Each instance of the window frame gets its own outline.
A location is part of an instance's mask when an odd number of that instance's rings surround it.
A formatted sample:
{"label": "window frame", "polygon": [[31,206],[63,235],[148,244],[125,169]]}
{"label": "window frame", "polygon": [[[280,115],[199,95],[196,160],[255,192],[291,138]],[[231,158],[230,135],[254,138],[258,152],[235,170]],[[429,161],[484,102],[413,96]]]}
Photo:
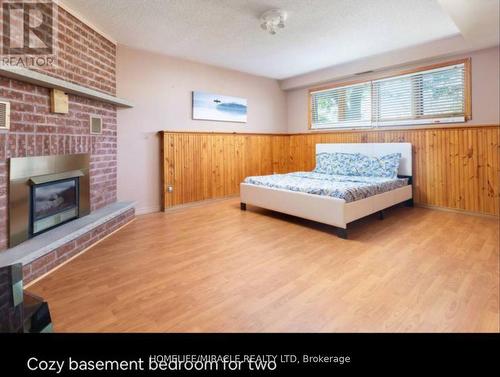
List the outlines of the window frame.
{"label": "window frame", "polygon": [[[435,126],[450,123],[464,123],[472,119],[472,109],[471,64],[471,57],[459,59],[398,71],[390,74],[377,76],[370,79],[363,79],[332,83],[327,85],[319,86],[308,89],[308,129],[312,131],[338,130],[355,129],[365,130],[374,129],[382,129],[386,127],[406,129],[410,126],[423,126],[428,127],[428,125]],[[382,124],[378,123],[372,119],[370,121],[371,125],[342,125],[331,127],[313,127],[312,111],[313,105],[313,93],[315,92],[333,89],[340,87],[349,86],[371,82],[383,79],[395,78],[399,76],[402,76],[460,64],[464,64],[464,117],[451,116],[438,118],[429,116],[421,116],[414,119],[387,121],[382,122]],[[373,97],[374,87],[372,83],[371,94]]]}

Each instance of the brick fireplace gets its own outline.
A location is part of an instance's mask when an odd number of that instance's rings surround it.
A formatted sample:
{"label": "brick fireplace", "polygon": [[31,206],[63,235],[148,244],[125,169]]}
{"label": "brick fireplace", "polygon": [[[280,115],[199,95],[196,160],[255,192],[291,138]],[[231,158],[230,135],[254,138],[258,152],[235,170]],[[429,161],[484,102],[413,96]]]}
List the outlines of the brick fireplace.
{"label": "brick fireplace", "polygon": [[[43,88],[0,77],[0,98],[11,102],[11,123],[9,131],[0,131],[0,249],[6,249],[8,237],[7,204],[8,170],[7,165],[10,158],[38,156],[90,153],[90,209],[94,210],[116,201],[116,110],[113,106],[84,98],[69,95],[69,103],[70,113],[61,115],[49,113],[49,89]],[[91,135],[89,129],[90,115],[99,115],[103,120],[103,131],[101,135]]]}
{"label": "brick fireplace", "polygon": [[[45,87],[6,77],[0,75],[0,101],[10,102],[10,130],[0,130],[0,253],[9,247],[9,213],[8,209],[9,159],[22,157],[89,154],[89,200],[91,213],[116,202],[117,162],[117,109],[113,104],[69,93],[69,114],[58,114],[50,112],[50,89]],[[108,40],[63,9],[59,7],[58,16],[59,37],[57,41],[57,67],[41,69],[44,74],[111,95],[115,95],[116,88],[115,73],[116,46]],[[88,234],[81,235],[83,240],[74,239],[40,258],[25,265],[25,280],[30,280],[46,272],[51,268],[89,245],[132,218],[134,214],[133,208],[108,221],[111,225],[104,223]],[[102,119],[102,134],[90,134],[90,119],[92,115]]]}

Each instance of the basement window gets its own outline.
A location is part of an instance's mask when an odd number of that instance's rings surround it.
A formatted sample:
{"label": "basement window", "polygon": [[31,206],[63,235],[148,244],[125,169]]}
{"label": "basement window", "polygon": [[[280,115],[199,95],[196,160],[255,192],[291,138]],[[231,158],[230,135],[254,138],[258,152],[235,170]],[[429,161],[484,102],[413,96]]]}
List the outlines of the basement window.
{"label": "basement window", "polygon": [[311,94],[311,98],[312,102],[311,106],[313,119],[313,125],[317,128],[361,127],[366,126],[371,126],[371,83],[361,83],[359,84],[340,86],[335,88],[317,91]]}
{"label": "basement window", "polygon": [[310,90],[310,129],[325,129],[374,127],[464,122],[470,118],[470,59],[464,60],[426,67],[375,80],[344,84],[339,84],[317,89]]}

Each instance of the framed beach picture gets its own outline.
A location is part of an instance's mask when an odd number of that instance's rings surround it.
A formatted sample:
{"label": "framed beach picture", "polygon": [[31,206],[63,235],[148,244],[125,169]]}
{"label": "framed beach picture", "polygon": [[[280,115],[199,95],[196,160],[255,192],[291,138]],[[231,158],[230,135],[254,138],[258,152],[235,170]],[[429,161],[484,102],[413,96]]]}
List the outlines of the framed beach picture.
{"label": "framed beach picture", "polygon": [[210,120],[217,121],[238,122],[247,123],[247,100],[243,98],[193,91],[193,102],[192,117],[196,120]]}

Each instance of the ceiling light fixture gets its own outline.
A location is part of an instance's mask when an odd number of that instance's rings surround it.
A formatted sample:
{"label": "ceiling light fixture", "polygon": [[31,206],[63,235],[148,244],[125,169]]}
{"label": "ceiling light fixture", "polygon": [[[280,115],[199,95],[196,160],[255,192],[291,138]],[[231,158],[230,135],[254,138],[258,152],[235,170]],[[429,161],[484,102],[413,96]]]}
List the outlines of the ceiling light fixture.
{"label": "ceiling light fixture", "polygon": [[277,33],[277,29],[281,29],[285,27],[285,22],[287,18],[287,13],[279,9],[272,9],[263,13],[260,18],[261,24],[261,28],[266,31],[273,35]]}

